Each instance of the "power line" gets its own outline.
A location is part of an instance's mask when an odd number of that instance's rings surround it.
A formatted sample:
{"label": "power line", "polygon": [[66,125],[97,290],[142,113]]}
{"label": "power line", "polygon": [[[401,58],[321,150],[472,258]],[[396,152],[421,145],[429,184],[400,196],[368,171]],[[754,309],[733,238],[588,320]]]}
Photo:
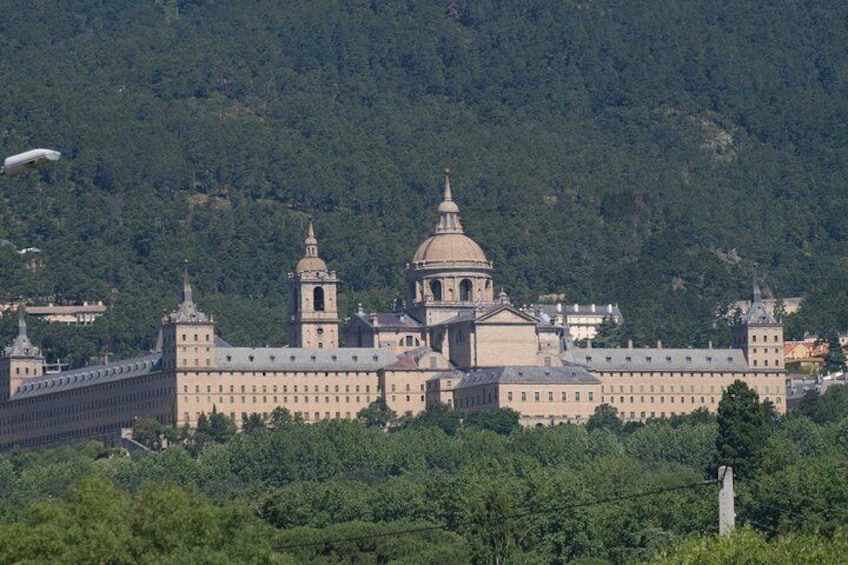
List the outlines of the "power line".
{"label": "power line", "polygon": [[438,525],[418,527],[366,535],[330,539],[321,541],[296,543],[277,546],[276,550],[281,550],[328,545],[347,542],[381,538],[433,531],[472,525],[482,525],[494,522],[520,518],[533,515],[546,514],[635,499],[679,490],[683,490],[717,483],[717,479],[708,479],[703,481],[670,487],[659,488],[630,494],[622,495],[545,509],[528,510],[500,516],[495,519],[483,520],[471,520],[449,524],[444,523]]}

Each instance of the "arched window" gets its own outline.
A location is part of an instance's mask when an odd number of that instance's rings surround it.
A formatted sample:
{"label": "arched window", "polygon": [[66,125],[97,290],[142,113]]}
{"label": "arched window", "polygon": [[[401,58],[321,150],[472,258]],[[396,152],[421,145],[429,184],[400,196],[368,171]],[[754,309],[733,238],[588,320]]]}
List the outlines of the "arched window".
{"label": "arched window", "polygon": [[300,310],[299,297],[299,293],[297,289],[295,288],[296,289],[292,289],[292,312],[297,312]]}
{"label": "arched window", "polygon": [[473,299],[472,292],[472,282],[468,279],[463,279],[460,283],[460,288],[459,286],[460,294],[460,300],[465,301],[469,301]]}
{"label": "arched window", "polygon": [[325,308],[324,303],[324,292],[322,287],[316,287],[313,292],[313,302],[315,311],[324,311]]}
{"label": "arched window", "polygon": [[438,301],[442,301],[442,287],[441,282],[437,280],[433,280],[430,284],[431,290],[432,295],[434,300]]}

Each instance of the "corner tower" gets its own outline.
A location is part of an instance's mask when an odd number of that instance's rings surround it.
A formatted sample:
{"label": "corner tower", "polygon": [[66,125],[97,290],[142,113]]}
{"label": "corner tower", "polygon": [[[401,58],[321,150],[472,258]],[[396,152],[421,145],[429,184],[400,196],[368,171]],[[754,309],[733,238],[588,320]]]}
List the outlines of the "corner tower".
{"label": "corner tower", "polygon": [[783,347],[784,343],[783,332],[783,327],[766,308],[762,300],[760,289],[755,280],[753,284],[752,301],[750,307],[740,323],[733,328],[733,347],[742,349],[750,368],[756,370],[784,370]]}
{"label": "corner tower", "polygon": [[44,371],[44,358],[41,354],[39,348],[33,345],[27,335],[27,327],[24,312],[24,308],[21,304],[18,311],[18,335],[11,346],[5,348],[3,356],[0,360],[0,402],[8,400],[16,391],[24,380],[42,375]]}
{"label": "corner tower", "polygon": [[495,303],[492,281],[493,269],[479,245],[464,233],[460,218],[458,205],[453,201],[450,182],[450,170],[446,168],[443,200],[439,207],[439,220],[432,235],[419,246],[410,264],[406,265],[407,293],[407,312],[424,325],[432,325],[452,317],[465,310]]}
{"label": "corner tower", "polygon": [[161,341],[163,370],[201,369],[207,370],[216,366],[214,339],[214,319],[200,311],[193,301],[193,292],[188,277],[187,263],[184,272],[183,298],[176,311],[163,317],[161,331]]}
{"label": "corner tower", "polygon": [[314,231],[313,224],[310,219],[305,246],[305,255],[298,263],[294,273],[289,273],[290,345],[294,347],[307,348],[337,348],[339,344],[338,332],[339,322],[337,307],[337,290],[338,280],[335,271],[328,271],[326,264],[318,255],[318,246]]}

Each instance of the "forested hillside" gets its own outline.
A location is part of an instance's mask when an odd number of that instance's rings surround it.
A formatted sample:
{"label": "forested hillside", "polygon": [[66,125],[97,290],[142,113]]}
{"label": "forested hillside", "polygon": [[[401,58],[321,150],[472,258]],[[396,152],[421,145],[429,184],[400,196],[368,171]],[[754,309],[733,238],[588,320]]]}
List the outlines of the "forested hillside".
{"label": "forested hillside", "polygon": [[[32,330],[52,354],[79,363],[104,352],[127,354],[152,346],[159,315],[178,301],[182,261],[188,258],[198,301],[234,344],[285,342],[286,276],[302,252],[306,218],[314,216],[322,255],[343,279],[342,307],[386,308],[403,291],[402,267],[435,224],[444,166],[453,169],[452,184],[469,233],[495,263],[497,281],[519,305],[543,293],[563,292],[569,302],[619,302],[636,343],[699,344],[724,338],[713,322],[715,309],[747,294],[755,269],[767,295],[807,297],[806,311],[789,322],[790,333],[848,326],[848,199],[844,194],[848,155],[848,6],[843,2],[629,2],[611,1],[496,2],[492,0],[248,2],[123,0],[5,3],[0,27],[0,134],[6,155],[39,145],[63,151],[61,162],[27,177],[1,179],[0,245],[0,299],[54,302],[104,299],[112,307],[106,319],[83,332],[37,327]],[[32,246],[42,253],[21,255],[14,250]],[[6,317],[4,336],[15,330]]]}

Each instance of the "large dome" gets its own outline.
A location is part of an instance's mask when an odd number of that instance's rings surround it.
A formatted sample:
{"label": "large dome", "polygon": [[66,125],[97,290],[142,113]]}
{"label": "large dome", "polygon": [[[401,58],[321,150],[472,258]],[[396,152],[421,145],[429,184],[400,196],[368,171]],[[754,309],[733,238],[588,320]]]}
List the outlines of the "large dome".
{"label": "large dome", "polygon": [[454,265],[474,265],[489,266],[489,262],[479,245],[465,234],[453,232],[455,233],[438,233],[425,240],[418,248],[412,260],[414,266],[435,266],[439,264]]}

